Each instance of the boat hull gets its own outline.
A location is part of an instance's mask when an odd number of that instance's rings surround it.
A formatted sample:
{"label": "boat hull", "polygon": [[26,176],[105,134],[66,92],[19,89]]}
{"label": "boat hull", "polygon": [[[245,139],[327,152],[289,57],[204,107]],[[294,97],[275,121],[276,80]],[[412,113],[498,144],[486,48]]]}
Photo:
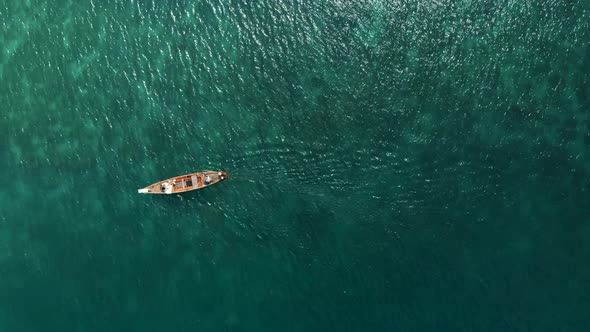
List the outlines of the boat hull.
{"label": "boat hull", "polygon": [[204,188],[225,180],[229,178],[229,174],[227,172],[219,171],[204,171],[202,172],[197,172],[171,178],[157,182],[144,188],[138,189],[138,193],[151,194],[177,194]]}

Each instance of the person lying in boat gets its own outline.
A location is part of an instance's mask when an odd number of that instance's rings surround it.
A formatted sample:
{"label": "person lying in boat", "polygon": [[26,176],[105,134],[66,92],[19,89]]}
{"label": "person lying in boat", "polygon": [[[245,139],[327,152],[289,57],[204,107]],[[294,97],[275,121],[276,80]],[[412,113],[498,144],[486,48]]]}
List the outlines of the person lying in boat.
{"label": "person lying in boat", "polygon": [[207,185],[209,185],[212,181],[211,177],[207,174],[204,180],[204,184]]}
{"label": "person lying in boat", "polygon": [[168,194],[172,193],[173,189],[173,184],[171,184],[175,182],[175,181],[171,183],[169,182],[162,183],[160,187],[162,193],[163,192],[164,192]]}

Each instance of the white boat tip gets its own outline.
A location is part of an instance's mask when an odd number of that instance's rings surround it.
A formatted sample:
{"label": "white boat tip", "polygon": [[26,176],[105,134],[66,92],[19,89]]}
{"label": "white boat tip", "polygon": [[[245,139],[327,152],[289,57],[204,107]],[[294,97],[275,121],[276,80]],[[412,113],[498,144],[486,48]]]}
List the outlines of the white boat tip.
{"label": "white boat tip", "polygon": [[138,193],[148,193],[148,189],[144,188],[142,189],[138,189]]}

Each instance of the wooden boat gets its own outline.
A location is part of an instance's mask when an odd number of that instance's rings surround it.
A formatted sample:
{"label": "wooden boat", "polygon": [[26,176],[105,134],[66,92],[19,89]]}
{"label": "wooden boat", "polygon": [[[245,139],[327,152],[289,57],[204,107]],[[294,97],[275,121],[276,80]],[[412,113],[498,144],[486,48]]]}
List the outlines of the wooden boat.
{"label": "wooden boat", "polygon": [[158,182],[144,188],[138,190],[138,193],[155,194],[176,194],[199,189],[210,186],[214,184],[229,178],[229,174],[227,172],[219,171],[204,171],[175,177]]}

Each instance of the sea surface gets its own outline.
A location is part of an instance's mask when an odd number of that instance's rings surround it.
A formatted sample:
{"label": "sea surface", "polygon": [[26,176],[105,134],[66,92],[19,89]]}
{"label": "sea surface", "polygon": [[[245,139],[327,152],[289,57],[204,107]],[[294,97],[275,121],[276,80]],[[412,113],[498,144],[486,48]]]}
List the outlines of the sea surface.
{"label": "sea surface", "polygon": [[[537,0],[265,0],[0,0],[0,332],[76,331],[589,331],[590,314],[590,2]],[[169,177],[207,169],[229,171],[232,179],[200,191],[170,196],[140,195],[136,189]]]}

